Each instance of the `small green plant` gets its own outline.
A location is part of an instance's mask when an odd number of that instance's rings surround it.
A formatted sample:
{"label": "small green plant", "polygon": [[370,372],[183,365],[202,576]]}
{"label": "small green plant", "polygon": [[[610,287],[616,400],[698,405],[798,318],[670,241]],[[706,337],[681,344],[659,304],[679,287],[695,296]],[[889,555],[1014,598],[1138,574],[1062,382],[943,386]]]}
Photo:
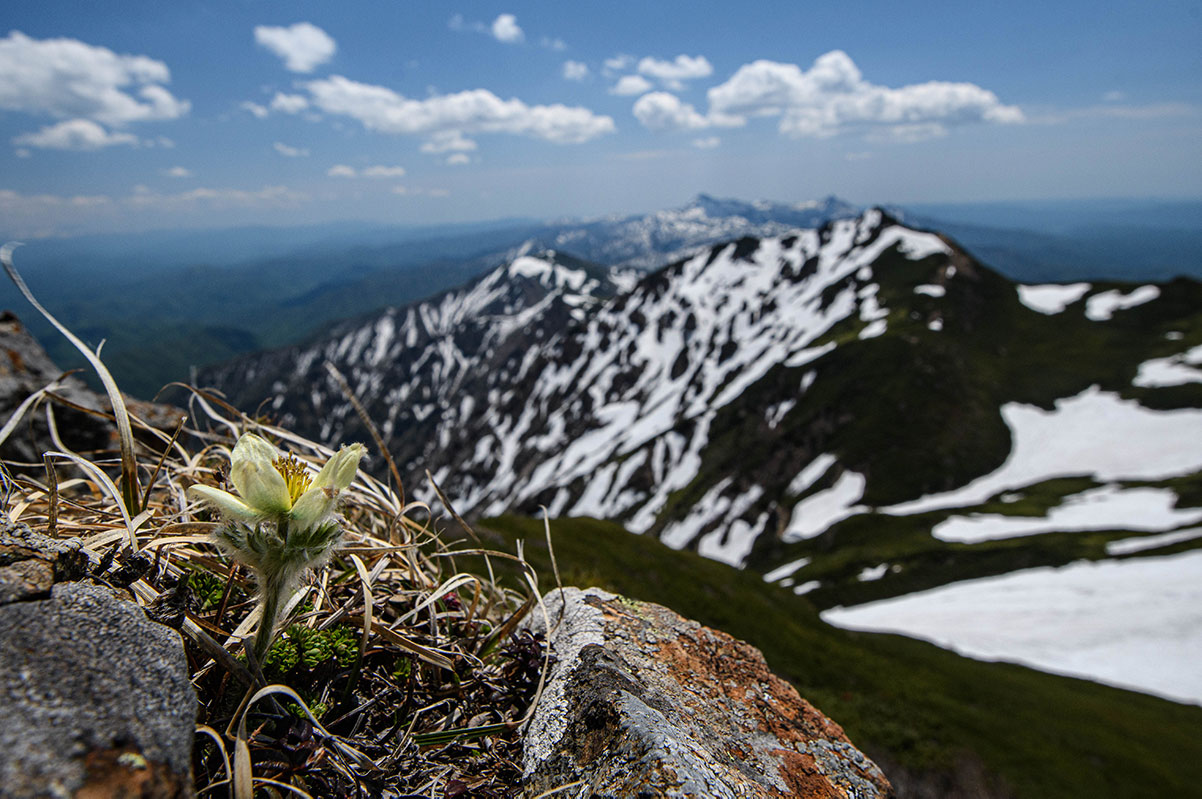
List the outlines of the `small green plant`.
{"label": "small green plant", "polygon": [[254,644],[255,655],[261,661],[270,645],[282,603],[294,589],[306,569],[322,566],[342,539],[342,529],[335,516],[338,498],[354,478],[365,449],[359,443],[342,447],[313,478],[296,456],[281,456],[269,442],[253,434],[243,434],[231,452],[230,479],[239,496],[206,485],[190,486],[189,495],[210,505],[224,520],[213,537],[218,546],[235,560],[249,567],[256,577],[261,614]]}

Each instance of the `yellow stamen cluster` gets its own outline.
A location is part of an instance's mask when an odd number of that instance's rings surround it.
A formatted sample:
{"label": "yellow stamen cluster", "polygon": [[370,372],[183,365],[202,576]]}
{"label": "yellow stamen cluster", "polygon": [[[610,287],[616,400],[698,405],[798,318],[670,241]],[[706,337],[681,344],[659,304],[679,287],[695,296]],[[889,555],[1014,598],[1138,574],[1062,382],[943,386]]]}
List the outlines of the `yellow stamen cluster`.
{"label": "yellow stamen cluster", "polygon": [[305,465],[294,456],[290,454],[285,458],[277,458],[273,464],[276,469],[283,477],[288,490],[291,504],[295,504],[310,486],[312,479]]}

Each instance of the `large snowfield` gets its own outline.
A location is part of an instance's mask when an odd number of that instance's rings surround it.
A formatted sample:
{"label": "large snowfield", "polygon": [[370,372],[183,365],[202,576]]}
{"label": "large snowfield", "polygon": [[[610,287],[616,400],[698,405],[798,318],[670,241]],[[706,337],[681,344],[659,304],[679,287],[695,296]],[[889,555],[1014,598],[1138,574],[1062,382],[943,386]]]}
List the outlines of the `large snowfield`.
{"label": "large snowfield", "polygon": [[955,583],[919,593],[848,608],[835,608],[822,612],[822,619],[836,626],[854,630],[898,633],[930,641],[976,659],[1017,662],[1050,672],[1080,677],[1202,706],[1202,550],[1171,556],[1071,564],[1061,568],[1035,568],[997,577]]}

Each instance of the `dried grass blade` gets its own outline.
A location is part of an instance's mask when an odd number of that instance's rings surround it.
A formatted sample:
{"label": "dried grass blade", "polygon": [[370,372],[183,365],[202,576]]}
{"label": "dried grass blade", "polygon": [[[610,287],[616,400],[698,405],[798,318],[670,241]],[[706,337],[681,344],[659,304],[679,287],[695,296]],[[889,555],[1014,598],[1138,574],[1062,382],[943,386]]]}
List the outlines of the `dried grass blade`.
{"label": "dried grass blade", "polygon": [[12,413],[2,429],[0,427],[0,444],[4,443],[28,411],[30,406],[59,386],[57,379],[39,390],[29,395]]}
{"label": "dried grass blade", "polygon": [[421,659],[437,667],[453,671],[454,667],[453,661],[441,653],[417,643],[382,624],[375,622],[372,627],[372,631],[386,640],[411,652]]}
{"label": "dried grass blade", "polygon": [[123,503],[121,493],[106,474],[97,466],[78,455],[59,451],[50,451],[45,454],[50,457],[64,459],[75,463],[95,479],[98,484],[115,502],[125,526],[131,548],[136,552],[139,548],[135,528],[126,507]]}
{"label": "dried grass blade", "polygon": [[112,406],[120,440],[123,497],[126,512],[131,515],[140,512],[140,492],[137,474],[137,464],[134,452],[134,441],[128,412],[121,394],[114,379],[99,357],[39,303],[13,265],[12,252],[16,245],[9,243],[0,248],[0,263],[23,296],[61,333],[79,350],[96,372],[104,387]]}
{"label": "dried grass blade", "polygon": [[221,756],[223,764],[224,771],[228,779],[232,779],[232,770],[227,748],[223,740],[218,732],[208,725],[201,724],[196,727],[196,734],[204,734],[213,739]]}
{"label": "dried grass blade", "polygon": [[364,619],[358,655],[357,664],[361,664],[373,624],[373,596],[371,588],[372,578],[369,574],[363,561],[356,555],[352,554],[350,558],[354,564],[360,579],[364,601]]}

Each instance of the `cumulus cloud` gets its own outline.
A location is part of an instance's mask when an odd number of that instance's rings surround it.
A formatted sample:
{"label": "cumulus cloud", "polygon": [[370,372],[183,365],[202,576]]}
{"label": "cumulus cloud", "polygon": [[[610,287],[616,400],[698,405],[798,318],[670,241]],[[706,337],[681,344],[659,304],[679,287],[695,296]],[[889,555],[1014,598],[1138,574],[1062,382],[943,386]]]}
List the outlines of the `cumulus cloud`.
{"label": "cumulus cloud", "polygon": [[254,28],[255,42],[283,60],[286,69],[293,72],[310,73],[318,66],[329,61],[337,51],[336,41],[320,28],[308,22],[299,22],[288,27],[258,26]]}
{"label": "cumulus cloud", "polygon": [[514,14],[502,13],[493,22],[490,30],[493,37],[502,43],[516,44],[524,41],[524,33],[516,22],[516,18]]}
{"label": "cumulus cloud", "polygon": [[348,116],[359,121],[368,129],[384,133],[426,135],[457,131],[465,133],[505,133],[527,136],[557,143],[581,143],[613,131],[615,127],[611,117],[598,115],[583,107],[570,107],[562,105],[530,106],[517,99],[503,100],[487,90],[479,89],[444,95],[437,95],[418,100],[405,97],[385,87],[357,82],[341,76],[306,83],[313,105],[327,114]]}
{"label": "cumulus cloud", "polygon": [[36,40],[14,31],[0,41],[0,109],[74,120],[88,120],[108,126],[121,126],[135,122],[177,119],[189,111],[191,103],[174,97],[163,85],[170,82],[170,72],[164,63],[141,55],[119,55],[110,50],[67,38]]}
{"label": "cumulus cloud", "polygon": [[463,136],[462,132],[458,130],[446,130],[433,134],[421,147],[422,152],[435,154],[452,151],[474,151],[478,146],[476,142]]}
{"label": "cumulus cloud", "polygon": [[280,154],[286,157],[306,157],[311,153],[306,149],[293,147],[280,142],[275,142],[272,147]]}
{"label": "cumulus cloud", "polygon": [[181,166],[175,166],[161,171],[161,174],[167,177],[178,178],[187,178],[192,177],[193,173],[185,167]]}
{"label": "cumulus cloud", "polygon": [[645,95],[634,103],[633,112],[636,118],[646,127],[651,130],[681,130],[706,128],[710,126],[710,120],[696,111],[692,105],[685,103],[675,96],[665,92],[653,92]]}
{"label": "cumulus cloud", "polygon": [[678,56],[672,61],[666,61],[648,57],[641,59],[638,64],[638,72],[659,80],[663,85],[676,90],[683,89],[683,81],[706,77],[713,73],[713,67],[704,56],[697,56],[691,57],[683,54]]}
{"label": "cumulus cloud", "polygon": [[589,68],[586,63],[570,60],[564,62],[562,72],[564,79],[575,81],[583,81],[589,76]]}
{"label": "cumulus cloud", "polygon": [[693,146],[699,149],[712,149],[718,147],[721,141],[719,137],[712,136],[695,139],[692,141]]}
{"label": "cumulus cloud", "polygon": [[541,46],[554,51],[561,52],[567,49],[567,44],[562,39],[558,38],[543,37],[540,42]]}
{"label": "cumulus cloud", "polygon": [[737,119],[762,116],[780,116],[779,132],[790,137],[829,137],[857,128],[875,128],[908,140],[943,135],[949,126],[983,122],[1014,123],[1025,119],[1019,107],[1003,105],[994,93],[973,84],[935,81],[892,88],[866,82],[848,54],[837,50],[821,55],[807,71],[797,65],[761,60],[740,67],[729,80],[708,90],[710,117]]}
{"label": "cumulus cloud", "polygon": [[290,114],[296,114],[308,108],[309,104],[307,98],[301,95],[287,94],[278,91],[270,102],[270,109]]}
{"label": "cumulus cloud", "polygon": [[446,165],[465,165],[471,162],[471,157],[462,152],[457,152],[447,157],[445,161]]}
{"label": "cumulus cloud", "polygon": [[610,77],[617,73],[628,69],[634,64],[635,58],[628,54],[618,54],[603,61],[603,73]]}
{"label": "cumulus cloud", "polygon": [[643,77],[639,75],[626,75],[621,77],[615,85],[610,91],[612,94],[624,96],[643,94],[649,91],[653,88],[653,84]]}
{"label": "cumulus cloud", "polygon": [[373,178],[398,178],[405,175],[406,171],[403,167],[397,166],[374,165],[358,170],[351,166],[339,164],[332,167],[326,172],[329,177],[343,177],[352,178],[356,177]]}
{"label": "cumulus cloud", "polygon": [[28,133],[13,138],[13,145],[49,149],[89,151],[117,145],[139,145],[139,139],[132,134],[111,132],[95,122],[85,119],[72,119],[48,126],[35,133]]}
{"label": "cumulus cloud", "polygon": [[395,166],[376,165],[364,168],[360,173],[363,177],[374,178],[398,178],[405,175],[406,171],[403,167]]}
{"label": "cumulus cloud", "polygon": [[239,107],[247,111],[259,119],[265,119],[269,114],[269,110],[265,107],[259,104],[249,101],[243,101]]}

